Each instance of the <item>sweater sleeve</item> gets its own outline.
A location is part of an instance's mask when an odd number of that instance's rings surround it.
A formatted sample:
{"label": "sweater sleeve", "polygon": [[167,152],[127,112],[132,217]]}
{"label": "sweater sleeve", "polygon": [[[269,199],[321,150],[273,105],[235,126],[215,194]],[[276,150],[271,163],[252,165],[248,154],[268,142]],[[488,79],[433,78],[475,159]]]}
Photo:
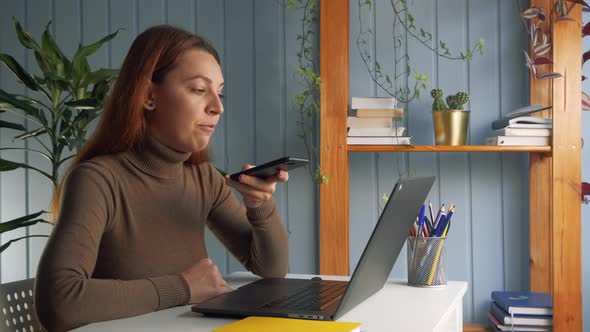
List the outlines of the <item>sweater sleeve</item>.
{"label": "sweater sleeve", "polygon": [[68,177],[62,192],[62,202],[59,217],[42,255],[37,272],[35,290],[35,306],[39,319],[46,329],[53,331],[63,331],[93,322],[129,317],[189,302],[190,292],[187,282],[179,275],[169,275],[137,280],[120,280],[96,279],[92,277],[96,264],[99,247],[102,235],[108,227],[108,223],[112,218],[115,203],[113,185],[114,181],[106,176],[107,172],[96,165],[84,163],[73,170]]}
{"label": "sweater sleeve", "polygon": [[288,236],[277,209],[274,199],[268,200],[259,207],[255,208],[244,208],[237,199],[230,188],[225,184],[225,180],[210,164],[209,171],[213,198],[208,220],[208,226],[216,236],[241,263],[245,267],[252,272],[263,277],[284,277],[288,270]]}

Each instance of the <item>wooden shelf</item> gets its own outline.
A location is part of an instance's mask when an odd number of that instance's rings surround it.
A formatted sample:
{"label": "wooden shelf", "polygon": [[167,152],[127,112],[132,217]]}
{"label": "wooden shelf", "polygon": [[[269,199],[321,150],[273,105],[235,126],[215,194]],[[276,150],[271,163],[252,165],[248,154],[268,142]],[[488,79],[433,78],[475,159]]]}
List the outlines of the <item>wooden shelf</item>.
{"label": "wooden shelf", "polygon": [[[553,331],[558,332],[582,331],[582,260],[582,236],[563,237],[563,233],[581,235],[581,216],[579,186],[581,179],[581,80],[581,24],[558,23],[558,20],[548,20],[542,29],[552,37],[553,63],[545,70],[568,74],[556,80],[542,80],[530,79],[530,104],[554,105],[552,111],[539,112],[535,115],[553,118],[553,146],[523,146],[505,147],[473,145],[461,146],[374,146],[346,145],[346,120],[348,113],[349,85],[349,60],[350,48],[349,1],[320,1],[320,75],[322,79],[320,123],[320,165],[323,173],[330,176],[329,184],[320,186],[320,237],[319,241],[320,261],[320,274],[348,275],[349,269],[349,152],[529,152],[529,246],[530,258],[528,262],[530,291],[547,292],[553,294]],[[558,0],[530,0],[530,6],[541,8],[547,13],[551,12]],[[581,23],[582,7],[575,5],[567,16]],[[481,326],[465,324],[464,331],[482,331]]]}
{"label": "wooden shelf", "polygon": [[347,145],[347,151],[352,152],[544,152],[551,153],[551,146],[498,146],[476,145],[450,146],[415,145]]}

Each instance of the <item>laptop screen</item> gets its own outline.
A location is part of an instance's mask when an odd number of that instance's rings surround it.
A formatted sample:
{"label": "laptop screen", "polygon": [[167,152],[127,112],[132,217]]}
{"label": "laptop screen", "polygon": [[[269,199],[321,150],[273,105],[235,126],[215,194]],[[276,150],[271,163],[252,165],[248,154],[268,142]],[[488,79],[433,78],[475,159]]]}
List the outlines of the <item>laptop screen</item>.
{"label": "laptop screen", "polygon": [[424,177],[422,178],[411,178],[401,179],[396,183],[364,250],[362,255],[348,284],[347,289],[340,303],[335,315],[335,320],[344,314],[361,302],[381,289],[384,285],[401,251],[412,225],[434,182],[435,177]]}

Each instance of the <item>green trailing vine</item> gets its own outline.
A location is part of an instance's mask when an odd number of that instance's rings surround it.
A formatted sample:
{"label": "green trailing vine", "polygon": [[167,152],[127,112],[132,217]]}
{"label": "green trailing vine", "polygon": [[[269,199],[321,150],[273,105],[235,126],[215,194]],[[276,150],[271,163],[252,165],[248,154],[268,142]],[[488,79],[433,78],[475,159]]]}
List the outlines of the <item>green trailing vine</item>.
{"label": "green trailing vine", "polygon": [[360,30],[356,42],[362,60],[372,80],[386,93],[400,102],[406,104],[420,97],[421,92],[426,90],[429,78],[412,68],[410,56],[402,51],[403,40],[406,35],[411,37],[437,56],[451,60],[459,60],[468,61],[474,56],[475,52],[483,53],[484,39],[482,38],[470,48],[457,54],[452,53],[444,41],[439,41],[436,48],[432,46],[432,33],[416,26],[416,21],[409,9],[407,0],[389,0],[393,13],[392,38],[394,48],[393,57],[393,76],[382,72],[380,63],[373,57],[367,49],[368,43],[367,38],[373,35],[371,29],[364,26],[362,15],[364,9],[371,10],[374,3],[370,0],[358,0]]}
{"label": "green trailing vine", "polygon": [[314,116],[320,112],[319,95],[322,82],[319,75],[318,60],[314,53],[314,38],[315,33],[314,28],[318,26],[319,22],[319,0],[287,0],[286,5],[288,9],[298,9],[303,11],[303,15],[301,21],[301,31],[297,36],[298,45],[297,58],[297,63],[295,69],[295,76],[302,86],[302,91],[294,97],[294,108],[298,115],[297,123],[298,131],[298,137],[303,141],[310,163],[308,168],[314,182],[320,184],[328,184],[328,176],[322,172],[319,162],[319,153],[318,149],[314,144]]}
{"label": "green trailing vine", "polygon": [[[371,30],[363,27],[362,15],[360,13],[364,7],[371,9],[372,0],[359,0],[359,14],[360,30],[357,40],[357,46],[364,64],[373,81],[389,95],[406,104],[419,97],[422,90],[426,90],[429,83],[428,77],[418,72],[412,68],[408,54],[402,54],[402,46],[404,35],[408,34],[426,48],[441,57],[453,60],[470,60],[476,51],[483,52],[484,39],[480,39],[475,45],[467,50],[456,55],[452,54],[444,41],[439,41],[437,48],[431,46],[432,34],[421,28],[416,27],[415,19],[410,13],[407,0],[389,0],[394,14],[392,29],[394,48],[394,72],[392,77],[382,72],[379,62],[372,58],[369,52],[366,48],[368,35],[372,34]],[[319,151],[314,142],[314,117],[320,112],[319,97],[319,92],[322,83],[319,73],[317,58],[314,54],[314,29],[319,23],[319,0],[285,0],[281,3],[290,9],[302,10],[301,31],[297,36],[298,46],[295,74],[296,78],[301,84],[304,89],[294,97],[294,109],[298,114],[297,126],[298,130],[298,136],[303,142],[309,159],[316,163],[310,163],[309,171],[315,183],[324,184],[328,183],[328,176],[322,172],[318,159]],[[402,79],[404,84],[398,84]],[[412,74],[413,82],[410,82]]]}
{"label": "green trailing vine", "polygon": [[[363,63],[373,82],[388,95],[397,99],[398,103],[407,104],[420,97],[422,91],[426,91],[430,81],[428,77],[414,69],[410,57],[403,47],[406,38],[412,38],[427,50],[439,57],[451,60],[469,61],[476,52],[483,53],[484,39],[480,38],[473,46],[464,51],[453,53],[444,41],[440,40],[434,44],[432,33],[417,25],[416,19],[411,12],[407,0],[389,0],[393,16],[391,27],[391,40],[393,44],[393,53],[388,59],[393,62],[392,76],[382,71],[381,65],[368,49],[368,41],[374,32],[363,22],[363,14],[365,10],[371,11],[374,4],[373,0],[358,0],[358,11],[359,31],[356,41],[357,47]],[[396,155],[395,162],[399,177],[408,176],[413,172],[410,168],[404,173],[400,158]],[[407,124],[407,112],[404,112],[402,123]],[[383,201],[387,201],[387,195],[383,194]]]}

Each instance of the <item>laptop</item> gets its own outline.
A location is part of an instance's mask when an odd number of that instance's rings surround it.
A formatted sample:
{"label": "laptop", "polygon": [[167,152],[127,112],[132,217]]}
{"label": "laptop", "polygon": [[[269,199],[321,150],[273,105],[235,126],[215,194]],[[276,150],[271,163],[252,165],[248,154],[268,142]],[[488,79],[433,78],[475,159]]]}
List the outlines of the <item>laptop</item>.
{"label": "laptop", "polygon": [[394,187],[349,282],[322,280],[316,277],[311,279],[265,278],[241,287],[232,292],[221,295],[192,306],[192,311],[214,316],[233,316],[237,317],[254,316],[267,316],[297,318],[320,320],[336,320],[369,297],[383,288],[404,244],[413,223],[434,182],[434,177],[400,179]]}

